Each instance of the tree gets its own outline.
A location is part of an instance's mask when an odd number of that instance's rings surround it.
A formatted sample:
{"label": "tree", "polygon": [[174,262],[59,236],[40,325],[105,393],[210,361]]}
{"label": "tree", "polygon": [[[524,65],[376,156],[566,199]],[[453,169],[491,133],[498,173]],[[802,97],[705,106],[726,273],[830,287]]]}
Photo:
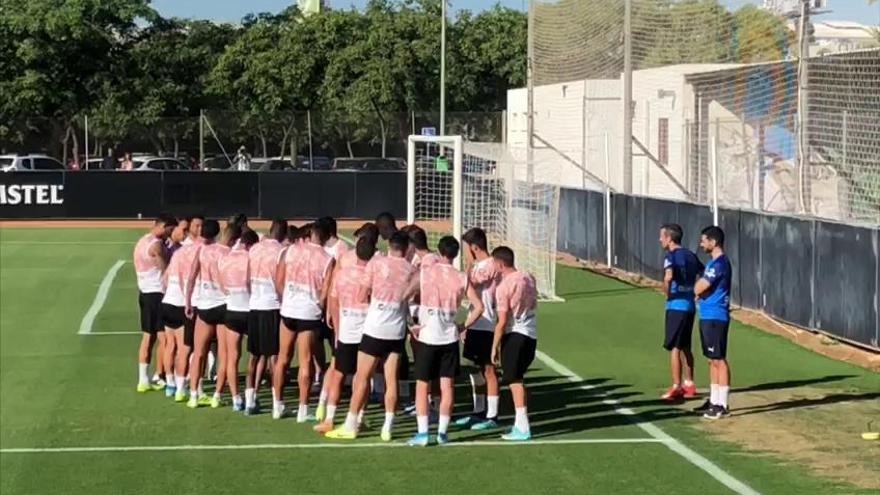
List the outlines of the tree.
{"label": "tree", "polygon": [[751,63],[784,60],[795,42],[795,34],[787,26],[784,19],[754,5],[746,5],[734,13],[736,50],[735,57],[736,61],[744,63]]}
{"label": "tree", "polygon": [[733,16],[715,0],[690,0],[682,2],[670,0],[655,0],[641,3],[639,8],[634,8],[633,35],[636,45],[634,56],[637,60],[637,67],[642,68],[685,63],[715,63],[731,61],[734,57],[733,38]]}

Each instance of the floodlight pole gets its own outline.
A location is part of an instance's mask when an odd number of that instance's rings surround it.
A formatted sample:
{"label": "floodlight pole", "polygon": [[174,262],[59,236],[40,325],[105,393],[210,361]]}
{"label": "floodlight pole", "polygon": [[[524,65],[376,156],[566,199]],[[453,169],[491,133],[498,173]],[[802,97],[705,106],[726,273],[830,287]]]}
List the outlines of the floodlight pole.
{"label": "floodlight pole", "polygon": [[445,55],[446,57],[446,44],[447,0],[441,0],[441,42],[440,65],[440,136],[446,136],[445,130],[446,92]]}
{"label": "floodlight pole", "polygon": [[633,126],[632,117],[632,95],[633,91],[632,82],[632,0],[625,0],[624,33],[624,58],[623,91],[623,120],[624,124],[623,135],[623,193],[632,194],[632,170],[633,166],[632,147]]}

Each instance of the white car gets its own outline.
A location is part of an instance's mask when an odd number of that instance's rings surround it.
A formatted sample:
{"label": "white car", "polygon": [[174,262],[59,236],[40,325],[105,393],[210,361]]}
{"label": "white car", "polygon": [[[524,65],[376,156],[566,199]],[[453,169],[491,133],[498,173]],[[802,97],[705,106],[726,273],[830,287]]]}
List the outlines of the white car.
{"label": "white car", "polygon": [[132,160],[133,164],[133,170],[138,171],[167,171],[190,170],[190,168],[182,162],[173,158],[165,158],[150,156],[133,156]]}
{"label": "white car", "polygon": [[29,154],[27,155],[0,155],[0,169],[3,172],[20,171],[52,171],[65,170],[64,165],[57,160],[47,155],[37,154]]}

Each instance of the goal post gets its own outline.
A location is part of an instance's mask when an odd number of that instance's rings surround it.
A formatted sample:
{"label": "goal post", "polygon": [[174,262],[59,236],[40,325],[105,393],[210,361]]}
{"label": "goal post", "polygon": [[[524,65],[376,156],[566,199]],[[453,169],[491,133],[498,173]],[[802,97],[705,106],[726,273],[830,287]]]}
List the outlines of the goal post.
{"label": "goal post", "polygon": [[[430,247],[434,249],[438,240],[445,235],[452,235],[460,240],[463,233],[477,226],[486,232],[490,250],[504,244],[515,250],[517,267],[535,276],[539,293],[544,300],[558,300],[555,294],[556,254],[556,232],[559,186],[541,181],[550,177],[539,174],[529,181],[526,163],[503,144],[464,142],[461,136],[429,136],[411,135],[408,140],[407,161],[407,222],[418,224],[426,231]],[[461,256],[456,264],[461,268]]]}

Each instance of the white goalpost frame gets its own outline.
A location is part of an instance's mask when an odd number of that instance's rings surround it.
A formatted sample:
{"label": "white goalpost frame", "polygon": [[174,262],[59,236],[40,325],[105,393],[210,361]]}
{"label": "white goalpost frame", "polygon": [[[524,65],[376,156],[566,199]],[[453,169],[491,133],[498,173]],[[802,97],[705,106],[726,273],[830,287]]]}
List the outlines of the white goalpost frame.
{"label": "white goalpost frame", "polygon": [[463,194],[463,141],[461,135],[451,136],[432,136],[410,135],[408,139],[407,162],[407,223],[412,224],[416,222],[416,143],[436,144],[440,146],[452,146],[454,151],[452,172],[453,176],[452,199],[452,233],[455,238],[460,240],[463,233],[462,198]]}

